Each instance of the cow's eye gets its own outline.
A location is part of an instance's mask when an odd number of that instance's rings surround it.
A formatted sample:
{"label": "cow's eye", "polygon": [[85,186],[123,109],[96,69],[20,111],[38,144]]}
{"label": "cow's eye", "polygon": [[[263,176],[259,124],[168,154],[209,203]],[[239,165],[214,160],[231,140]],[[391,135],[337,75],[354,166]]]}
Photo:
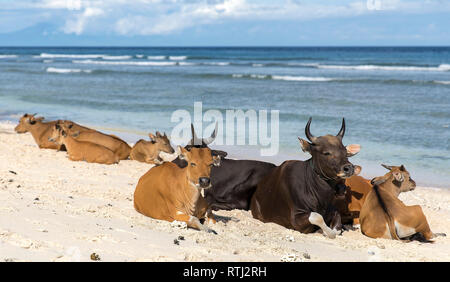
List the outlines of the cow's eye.
{"label": "cow's eye", "polygon": [[194,167],[197,165],[195,163],[191,163],[191,166]]}
{"label": "cow's eye", "polygon": [[332,154],[329,152],[324,152],[323,154],[326,156],[330,156]]}

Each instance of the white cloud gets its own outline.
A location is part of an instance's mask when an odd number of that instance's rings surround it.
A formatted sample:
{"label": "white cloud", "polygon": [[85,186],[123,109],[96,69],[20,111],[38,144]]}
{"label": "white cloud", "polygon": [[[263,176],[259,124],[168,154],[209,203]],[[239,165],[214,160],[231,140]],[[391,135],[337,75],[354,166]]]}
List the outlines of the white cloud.
{"label": "white cloud", "polygon": [[[254,20],[262,21],[277,20],[304,21],[325,18],[351,17],[381,12],[368,9],[366,0],[330,0],[326,1],[306,0],[282,0],[278,1],[258,0],[110,0],[44,0],[36,1],[30,0],[26,1],[10,1],[6,8],[20,10],[26,10],[35,9],[49,11],[54,17],[65,22],[61,29],[65,33],[85,34],[93,30],[124,35],[143,35],[166,34],[174,33],[190,27],[219,23],[225,23],[237,20],[243,21]],[[381,10],[402,13],[424,13],[432,11],[450,11],[450,2],[441,0],[369,0],[379,2]],[[6,7],[0,7],[0,11]]]}

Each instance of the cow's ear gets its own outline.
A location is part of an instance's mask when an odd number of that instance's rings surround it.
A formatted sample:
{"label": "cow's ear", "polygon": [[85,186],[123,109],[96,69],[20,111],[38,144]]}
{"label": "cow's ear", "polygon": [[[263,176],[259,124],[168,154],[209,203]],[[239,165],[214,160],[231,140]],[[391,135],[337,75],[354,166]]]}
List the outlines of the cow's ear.
{"label": "cow's ear", "polygon": [[403,164],[402,166],[401,164],[400,169],[402,171],[406,171],[406,169]]}
{"label": "cow's ear", "polygon": [[161,133],[158,131],[156,131],[156,136],[158,137],[162,137]]}
{"label": "cow's ear", "polygon": [[178,152],[180,152],[178,154],[180,159],[182,160],[189,161],[189,156],[188,158],[189,153],[190,152],[186,149],[180,146],[176,147],[178,148]]}
{"label": "cow's ear", "polygon": [[156,138],[155,135],[154,135],[151,133],[148,134],[148,135],[151,141],[155,141]]}
{"label": "cow's ear", "polygon": [[394,179],[399,182],[403,182],[404,181],[404,177],[402,173],[400,172],[394,172],[393,175]]}
{"label": "cow's ear", "polygon": [[381,177],[376,177],[371,180],[371,184],[375,186],[375,185],[379,185],[385,182],[387,181],[385,180],[387,180],[385,176],[379,176]]}
{"label": "cow's ear", "polygon": [[392,166],[384,165],[386,164],[382,164],[380,165],[388,170],[392,170],[394,168]]}
{"label": "cow's ear", "polygon": [[299,137],[298,138],[300,142],[301,147],[304,153],[305,152],[311,153],[311,144],[305,140]]}
{"label": "cow's ear", "polygon": [[221,158],[220,155],[217,155],[213,156],[213,165],[217,167],[220,166],[220,162]]}
{"label": "cow's ear", "polygon": [[350,144],[352,145],[347,145],[346,147],[347,153],[347,157],[351,157],[355,155],[360,151],[361,147],[359,144]]}

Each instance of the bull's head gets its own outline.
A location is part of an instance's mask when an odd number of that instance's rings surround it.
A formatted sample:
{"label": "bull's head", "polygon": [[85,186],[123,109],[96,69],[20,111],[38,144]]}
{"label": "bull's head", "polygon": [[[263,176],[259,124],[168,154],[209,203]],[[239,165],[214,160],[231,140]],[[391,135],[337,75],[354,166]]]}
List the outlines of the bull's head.
{"label": "bull's head", "polygon": [[395,192],[398,196],[401,192],[406,192],[414,190],[416,188],[416,184],[414,180],[410,176],[410,174],[403,165],[399,166],[389,166],[382,164],[383,167],[389,170],[389,172],[383,176],[372,179],[371,182],[372,185],[380,185],[384,183],[393,183],[395,188]]}
{"label": "bull's head", "polygon": [[210,175],[212,166],[220,166],[220,156],[212,156],[210,148],[192,148],[188,150],[180,146],[178,148],[180,152],[179,157],[183,160],[187,162],[187,166],[186,166],[188,182],[193,186],[198,189],[206,189],[211,188],[211,184]]}
{"label": "bull's head", "polygon": [[314,167],[314,170],[325,179],[330,180],[336,180],[350,177],[355,174],[358,174],[361,168],[359,166],[355,166],[349,162],[348,158],[358,153],[360,149],[360,145],[350,145],[345,147],[342,142],[345,132],[345,119],[342,120],[342,125],[340,131],[336,136],[328,135],[317,137],[311,134],[310,129],[312,118],[310,118],[305,128],[305,135],[310,142],[307,141],[298,137],[303,151],[311,154]]}
{"label": "bull's head", "polygon": [[169,154],[173,154],[175,152],[173,148],[170,143],[170,141],[165,132],[163,136],[158,130],[156,133],[156,135],[154,135],[151,133],[149,133],[149,137],[158,152],[164,152]]}
{"label": "bull's head", "polygon": [[35,118],[36,113],[32,115],[26,113],[20,118],[19,123],[15,128],[15,131],[18,133],[25,133],[29,131],[31,126],[35,124],[39,121],[41,121],[45,118],[41,117]]}
{"label": "bull's head", "polygon": [[[210,137],[206,138],[198,138],[195,132],[195,130],[193,124],[191,124],[192,139],[189,142],[185,147],[185,149],[189,150],[192,148],[208,148],[208,145],[212,143],[215,139],[217,135],[218,127],[218,123],[216,122],[215,128]],[[227,156],[227,153],[223,151],[217,150],[211,150],[213,156],[219,156],[223,158]]]}

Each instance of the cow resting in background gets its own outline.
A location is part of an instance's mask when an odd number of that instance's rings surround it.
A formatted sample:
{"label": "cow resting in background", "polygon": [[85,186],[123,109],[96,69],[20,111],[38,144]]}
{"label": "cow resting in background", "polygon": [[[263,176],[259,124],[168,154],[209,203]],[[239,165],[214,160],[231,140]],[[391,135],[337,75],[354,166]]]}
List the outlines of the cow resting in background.
{"label": "cow resting in background", "polygon": [[164,152],[168,154],[172,154],[175,152],[166,134],[162,135],[158,130],[156,136],[149,132],[150,142],[142,139],[137,142],[131,150],[130,155],[130,159],[151,164],[162,164],[163,161],[160,157],[160,153]]}
{"label": "cow resting in background", "polygon": [[48,138],[49,141],[55,143],[59,145],[65,145],[70,160],[75,161],[85,161],[90,163],[111,164],[115,164],[119,162],[117,155],[112,151],[107,148],[97,144],[89,142],[83,141],[79,141],[72,137],[68,132],[68,128],[63,124],[61,125],[57,123],[54,125],[55,129],[51,137]]}
{"label": "cow resting in background", "polygon": [[120,160],[124,160],[128,159],[131,151],[131,147],[127,143],[121,139],[113,135],[109,135],[95,130],[87,131],[80,131],[74,126],[73,122],[67,121],[58,122],[61,126],[63,123],[66,129],[67,129],[67,133],[73,137],[78,141],[88,142],[100,145],[107,148],[115,153]]}
{"label": "cow resting in background", "polygon": [[360,167],[352,165],[347,159],[359,152],[359,146],[345,146],[341,143],[345,133],[345,119],[343,119],[341,129],[336,136],[329,135],[317,137],[313,136],[310,131],[311,117],[305,128],[305,134],[310,142],[299,138],[303,151],[310,153],[312,157],[306,161],[286,161],[271,171],[268,176],[259,183],[251,201],[251,210],[253,217],[264,222],[271,222],[305,233],[315,232],[319,227],[330,238],[334,238],[341,227],[341,219],[339,213],[334,205],[336,192],[343,186],[344,179],[360,172]]}
{"label": "cow resting in background", "polygon": [[175,164],[171,162],[167,162],[152,168],[139,179],[134,195],[134,207],[139,213],[152,218],[169,221],[178,221],[185,222],[188,227],[209,232],[216,233],[201,223],[201,221],[206,219],[215,221],[208,212],[208,205],[201,193],[201,189],[211,189],[211,184],[210,177],[211,167],[220,165],[220,157],[216,156],[213,157],[209,148],[191,148],[189,151],[179,146],[180,153],[179,158],[187,162],[187,166],[180,168]]}
{"label": "cow resting in background", "polygon": [[372,179],[371,183],[373,187],[372,191],[369,193],[360,213],[361,232],[365,235],[372,238],[383,238],[400,240],[416,236],[420,240],[428,241],[438,235],[446,235],[444,234],[433,234],[431,231],[422,209],[419,205],[407,206],[397,197],[400,193],[414,190],[417,185],[403,165],[399,166],[389,166],[383,165],[389,172],[383,176]]}

